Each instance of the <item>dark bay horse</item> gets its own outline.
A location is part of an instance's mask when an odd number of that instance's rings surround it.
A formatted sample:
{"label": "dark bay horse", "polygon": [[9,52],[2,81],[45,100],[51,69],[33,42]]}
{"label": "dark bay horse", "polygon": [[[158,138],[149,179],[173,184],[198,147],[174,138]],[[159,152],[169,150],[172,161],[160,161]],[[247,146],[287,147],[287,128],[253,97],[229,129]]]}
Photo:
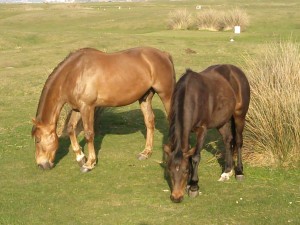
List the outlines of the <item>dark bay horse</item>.
{"label": "dark bay horse", "polygon": [[[114,107],[127,105],[139,100],[147,130],[145,149],[139,155],[139,159],[146,159],[151,155],[153,146],[154,122],[154,116],[151,104],[152,97],[156,92],[162,101],[168,115],[169,112],[172,93],[175,86],[175,72],[171,56],[167,53],[150,47],[141,47],[108,54],[94,49],[88,48],[81,49],[71,54],[57,66],[49,76],[45,84],[41,94],[37,110],[36,117],[33,121],[32,135],[35,139],[36,155],[36,163],[43,169],[52,169],[56,151],[58,147],[58,137],[56,131],[56,127],[60,112],[64,104],[67,103],[73,108],[68,125],[68,133],[70,137],[72,147],[76,155],[76,159],[79,163],[83,172],[93,169],[96,163],[96,156],[94,146],[94,115],[95,107]],[[84,132],[88,148],[88,156],[87,160],[78,143],[75,132],[77,124],[81,118],[83,122]]]}
{"label": "dark bay horse", "polygon": [[[214,65],[199,73],[187,70],[177,83],[174,91],[169,118],[170,125],[169,132],[169,144],[164,146],[164,150],[168,156],[168,169],[172,183],[172,189],[171,200],[175,202],[181,202],[186,188],[187,187],[190,197],[195,197],[199,194],[198,177],[198,166],[201,158],[200,153],[208,129],[217,128],[223,139],[226,151],[225,156],[225,169],[221,176],[220,181],[228,180],[232,174],[233,166],[233,153],[237,151],[237,164],[235,170],[236,178],[240,180],[243,178],[243,168],[241,154],[243,139],[242,133],[244,128],[246,114],[248,110],[250,99],[250,89],[248,81],[242,70],[235,66],[231,65]],[[196,132],[197,140],[196,146],[190,149],[189,144],[189,137],[191,132]]]}

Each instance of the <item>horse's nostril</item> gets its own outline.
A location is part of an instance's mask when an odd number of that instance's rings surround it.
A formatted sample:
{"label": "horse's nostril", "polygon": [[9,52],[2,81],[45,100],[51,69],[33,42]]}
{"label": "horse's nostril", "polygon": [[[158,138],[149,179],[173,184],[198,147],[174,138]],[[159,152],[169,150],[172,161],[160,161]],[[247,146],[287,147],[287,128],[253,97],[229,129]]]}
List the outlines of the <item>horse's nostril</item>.
{"label": "horse's nostril", "polygon": [[182,202],[183,198],[183,196],[182,196],[178,198],[175,198],[172,194],[170,197],[171,201],[175,203],[179,203]]}
{"label": "horse's nostril", "polygon": [[52,168],[53,166],[53,164],[48,162],[46,162],[42,164],[38,164],[38,167],[43,170],[48,170]]}
{"label": "horse's nostril", "polygon": [[43,164],[38,164],[38,166],[40,169],[44,169],[45,168],[41,165]]}

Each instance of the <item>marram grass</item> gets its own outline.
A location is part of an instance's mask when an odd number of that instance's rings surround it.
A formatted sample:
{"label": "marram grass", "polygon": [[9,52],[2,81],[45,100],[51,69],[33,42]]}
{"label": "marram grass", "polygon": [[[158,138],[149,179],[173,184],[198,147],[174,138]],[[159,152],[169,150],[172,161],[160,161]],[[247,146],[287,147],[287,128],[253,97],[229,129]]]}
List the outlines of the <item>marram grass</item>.
{"label": "marram grass", "polygon": [[299,165],[300,153],[300,63],[300,45],[291,41],[282,41],[278,43],[274,42],[266,45],[261,56],[253,58],[247,58],[247,74],[250,80],[251,90],[251,100],[247,125],[245,133],[245,146],[252,159],[251,161],[256,164],[284,166],[295,166]]}

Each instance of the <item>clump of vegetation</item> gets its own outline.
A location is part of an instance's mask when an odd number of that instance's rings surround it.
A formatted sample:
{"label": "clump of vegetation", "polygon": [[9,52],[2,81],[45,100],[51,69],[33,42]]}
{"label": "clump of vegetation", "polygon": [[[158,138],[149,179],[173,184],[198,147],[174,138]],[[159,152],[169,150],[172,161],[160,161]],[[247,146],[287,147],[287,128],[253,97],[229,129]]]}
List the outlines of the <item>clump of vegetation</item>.
{"label": "clump of vegetation", "polygon": [[196,17],[195,22],[195,26],[200,30],[204,30],[219,31],[223,29],[223,25],[224,26],[222,21],[224,17],[223,13],[213,9],[207,9],[209,10],[204,10],[197,14]]}
{"label": "clump of vegetation", "polygon": [[246,28],[249,24],[249,18],[246,12],[245,11],[238,8],[234,8],[234,9],[227,11],[229,12],[223,13],[223,18],[221,21],[223,30],[230,30],[234,28],[234,26],[240,26],[242,30],[245,30]]}
{"label": "clump of vegetation", "polygon": [[170,12],[169,15],[168,25],[169,29],[177,30],[180,29],[186,29],[195,28],[199,30],[206,30],[215,31],[230,30],[234,28],[234,26],[240,26],[243,31],[249,24],[249,19],[247,13],[239,8],[235,8],[231,10],[227,11],[222,11],[209,8],[210,9],[202,9],[196,15],[194,20],[190,14],[185,8],[184,10],[180,9]]}
{"label": "clump of vegetation", "polygon": [[191,25],[192,23],[192,19],[191,15],[188,11],[187,9],[178,9],[174,11],[171,11],[169,14],[168,24],[168,28],[174,30],[188,29]]}
{"label": "clump of vegetation", "polygon": [[299,89],[300,85],[300,45],[290,41],[284,41],[284,42],[268,44],[260,57],[246,57],[247,69],[247,74],[250,81],[251,91],[251,99],[247,123],[245,133],[245,149],[249,156],[250,162],[261,165],[292,166],[299,166],[300,152],[300,93]]}

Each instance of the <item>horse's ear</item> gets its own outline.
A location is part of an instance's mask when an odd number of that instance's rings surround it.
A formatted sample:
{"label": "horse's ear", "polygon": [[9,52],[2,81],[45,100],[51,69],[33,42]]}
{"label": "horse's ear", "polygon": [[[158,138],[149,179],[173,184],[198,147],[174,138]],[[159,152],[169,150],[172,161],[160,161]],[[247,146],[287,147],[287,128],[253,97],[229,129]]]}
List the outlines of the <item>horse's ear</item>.
{"label": "horse's ear", "polygon": [[31,136],[33,137],[34,136],[38,125],[38,121],[34,118],[32,118],[33,128],[32,126]]}
{"label": "horse's ear", "polygon": [[31,133],[32,138],[35,134],[36,130],[36,128],[35,124],[32,128]]}
{"label": "horse's ear", "polygon": [[171,149],[169,145],[167,144],[165,144],[163,148],[164,148],[164,151],[168,157],[171,155]]}
{"label": "horse's ear", "polygon": [[196,148],[194,147],[192,148],[185,153],[184,152],[184,156],[185,158],[189,158],[190,156],[194,155],[194,154],[196,150]]}

